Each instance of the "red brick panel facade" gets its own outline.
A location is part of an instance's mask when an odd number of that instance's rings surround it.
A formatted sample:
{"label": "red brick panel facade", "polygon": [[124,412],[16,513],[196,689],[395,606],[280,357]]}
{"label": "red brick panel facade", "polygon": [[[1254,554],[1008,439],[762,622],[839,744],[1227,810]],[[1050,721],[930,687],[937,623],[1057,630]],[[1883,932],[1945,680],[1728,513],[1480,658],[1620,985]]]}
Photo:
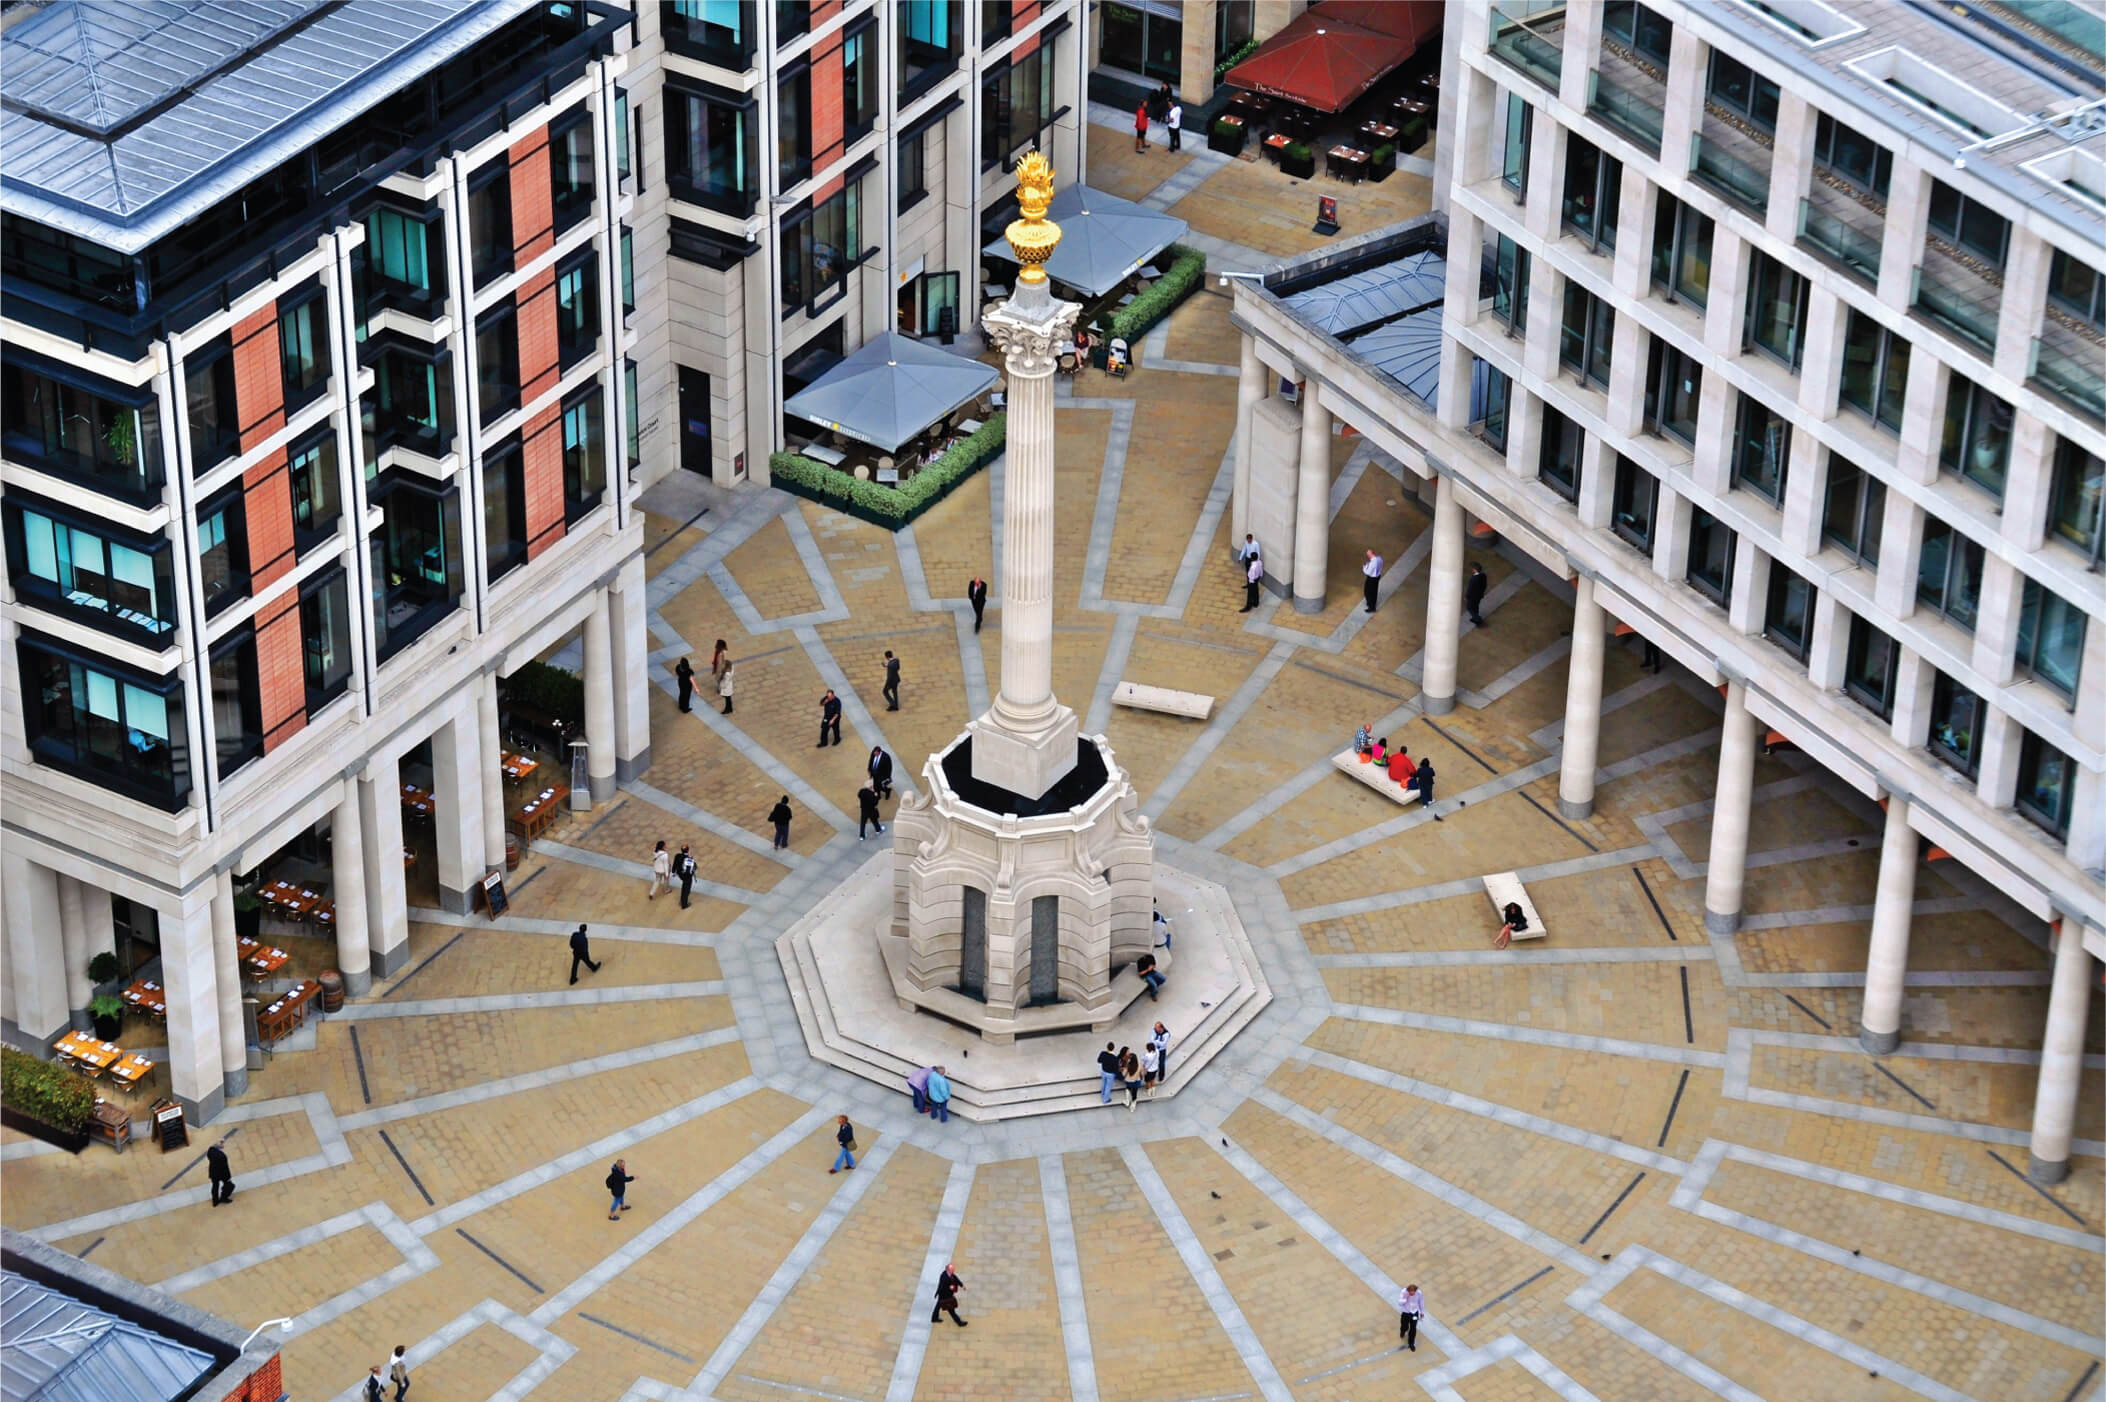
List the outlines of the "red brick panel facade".
{"label": "red brick panel facade", "polygon": [[1024,27],[1036,19],[1042,11],[1042,0],[1021,0],[1012,6],[1012,29],[1019,29]]}
{"label": "red brick panel facade", "polygon": [[304,729],[306,699],[298,594],[289,592],[269,606],[274,612],[256,624],[256,651],[264,751],[268,753]]}
{"label": "red brick panel facade", "polygon": [[553,270],[544,270],[521,283],[515,295],[517,311],[518,359],[522,405],[530,405],[536,398],[552,389],[560,378],[559,344]]}
{"label": "red brick panel facade", "polygon": [[287,455],[282,446],[265,460],[251,467],[243,476],[246,540],[252,594],[260,594],[291,571],[296,561]]}
{"label": "red brick panel facade", "polygon": [[808,28],[817,29],[842,11],[846,0],[816,0],[811,5],[811,17]]}
{"label": "red brick panel facade", "polygon": [[[812,51],[809,88],[812,170],[822,170],[839,159],[845,150],[843,36],[837,31]],[[823,202],[841,189],[843,181],[838,176],[817,189],[812,198],[815,205]],[[865,43],[875,43],[876,31],[870,30]]]}
{"label": "red brick panel facade", "polygon": [[527,552],[530,561],[564,536],[564,505],[562,407],[553,404],[529,420],[523,435],[523,466]]}
{"label": "red brick panel facade", "polygon": [[1011,56],[1012,63],[1019,63],[1036,53],[1041,45],[1043,35],[1034,35],[1018,43]]}
{"label": "red brick panel facade", "polygon": [[287,1394],[283,1385],[281,1358],[275,1354],[269,1361],[255,1371],[239,1385],[225,1395],[221,1402],[282,1402]]}
{"label": "red brick panel facade", "polygon": [[509,148],[509,184],[515,268],[523,266],[551,248],[554,242],[550,162],[547,127],[543,125]]}
{"label": "red brick panel facade", "polygon": [[249,451],[284,426],[283,377],[276,305],[273,301],[235,324],[231,335],[236,391],[236,411],[242,451]]}

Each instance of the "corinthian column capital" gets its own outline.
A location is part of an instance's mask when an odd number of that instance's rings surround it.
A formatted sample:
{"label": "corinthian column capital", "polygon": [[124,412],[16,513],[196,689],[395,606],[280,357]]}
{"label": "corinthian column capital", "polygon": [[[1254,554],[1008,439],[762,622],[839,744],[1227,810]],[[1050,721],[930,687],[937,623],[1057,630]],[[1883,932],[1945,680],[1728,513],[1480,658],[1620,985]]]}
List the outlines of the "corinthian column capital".
{"label": "corinthian column capital", "polygon": [[1075,303],[1050,299],[1035,310],[1042,314],[1033,317],[1009,302],[982,316],[982,325],[987,334],[1004,352],[1005,366],[1013,376],[1029,377],[1050,376],[1056,367],[1059,355],[1072,345],[1073,326],[1082,307]]}

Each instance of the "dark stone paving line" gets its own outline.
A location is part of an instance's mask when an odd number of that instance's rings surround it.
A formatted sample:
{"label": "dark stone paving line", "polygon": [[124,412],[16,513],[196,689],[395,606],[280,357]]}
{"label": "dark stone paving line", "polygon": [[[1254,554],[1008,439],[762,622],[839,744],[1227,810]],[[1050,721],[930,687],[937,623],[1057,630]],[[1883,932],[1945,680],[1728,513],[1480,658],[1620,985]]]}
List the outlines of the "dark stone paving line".
{"label": "dark stone paving line", "polygon": [[1497,768],[1456,739],[1451,733],[1429,717],[1425,717],[1425,723],[1451,745],[1477,763],[1495,777],[1499,772]]}
{"label": "dark stone paving line", "polygon": [[381,1140],[389,1150],[428,1206],[436,1206],[436,1202],[385,1129],[380,1129],[378,1133]]}
{"label": "dark stone paving line", "polygon": [[1825,1030],[1832,1030],[1832,1024],[1822,1017],[1793,995],[1786,993],[1785,998],[1794,1006]]}
{"label": "dark stone paving line", "polygon": [[2101,1366],[2098,1360],[2092,1360],[2082,1375],[2066,1396],[2063,1402],[2075,1402],[2098,1372]]}
{"label": "dark stone paving line", "polygon": [[1613,1214],[1625,1201],[1646,1176],[1646,1171],[1640,1170],[1634,1178],[1617,1196],[1579,1239],[1579,1245],[1585,1245],[1594,1236]]}
{"label": "dark stone paving line", "polygon": [[1557,814],[1553,812],[1539,800],[1525,790],[1521,790],[1521,796],[1545,816],[1590,851],[1598,854],[1600,849]]}
{"label": "dark stone paving line", "polygon": [[1682,1072],[1656,1145],[1664,1148],[1672,1125],[1676,1115],[1690,1076],[1690,1068],[1684,1068]]}
{"label": "dark stone paving line", "polygon": [[[162,1190],[165,1191],[171,1188],[192,1169],[204,1161],[207,1156],[202,1153],[187,1163],[162,1185]],[[240,1132],[240,1127],[231,1128],[225,1135],[220,1136],[220,1140],[230,1140]]]}
{"label": "dark stone paving line", "polygon": [[681,526],[644,552],[644,558],[648,559],[652,555],[677,538],[682,531],[691,527],[710,512],[710,508],[705,506],[701,511],[681,524]]}
{"label": "dark stone paving line", "polygon": [[1637,866],[1633,865],[1631,869],[1647,899],[1661,923],[1670,941],[1679,942],[1671,922],[1665,913],[1643,873]]}
{"label": "dark stone paving line", "polygon": [[1994,1150],[1988,1150],[1990,1157],[2080,1226],[2089,1231],[2089,1225],[2084,1218],[2039,1184],[2035,1183],[2022,1171]]}
{"label": "dark stone paving line", "polygon": [[98,1236],[95,1240],[77,1254],[77,1259],[84,1260],[108,1238],[105,1236]]}
{"label": "dark stone paving line", "polygon": [[1682,1003],[1685,1017],[1685,1036],[1688,1044],[1694,1045],[1693,1021],[1688,968],[1687,964],[1679,967]]}
{"label": "dark stone paving line", "polygon": [[370,1106],[372,1102],[365,1064],[363,1059],[358,1027],[355,1023],[350,1026],[349,1037],[360,1084],[362,1103]]}
{"label": "dark stone paving line", "polygon": [[1875,1061],[1872,1067],[1891,1081],[1927,1109],[1936,1110],[1934,1103],[1913,1088],[1885,1066]]}
{"label": "dark stone paving line", "polygon": [[700,1366],[692,1357],[642,1335],[631,1331],[592,1314],[580,1311],[579,1317],[659,1352],[695,1366]]}
{"label": "dark stone paving line", "polygon": [[470,1234],[464,1228],[456,1227],[455,1231],[459,1236],[527,1286],[537,1294],[546,1294],[543,1288],[491,1248]]}
{"label": "dark stone paving line", "polygon": [[465,926],[443,945],[406,973],[381,996],[385,998],[394,996],[413,978],[453,946],[468,931]]}
{"label": "dark stone paving line", "polygon": [[1456,1322],[1455,1329],[1465,1325],[1475,1318],[1522,1291],[1530,1285],[1555,1271],[1555,1266],[1545,1266],[1535,1274],[1490,1300]]}

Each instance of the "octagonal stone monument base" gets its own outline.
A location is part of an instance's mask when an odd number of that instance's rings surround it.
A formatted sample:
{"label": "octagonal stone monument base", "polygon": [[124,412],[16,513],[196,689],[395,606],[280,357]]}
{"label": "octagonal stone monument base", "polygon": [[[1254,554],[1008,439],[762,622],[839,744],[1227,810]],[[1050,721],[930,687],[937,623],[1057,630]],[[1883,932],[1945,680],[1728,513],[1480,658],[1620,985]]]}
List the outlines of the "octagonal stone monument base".
{"label": "octagonal stone monument base", "polygon": [[1073,1017],[1059,1005],[1027,1011],[1011,1044],[992,1043],[934,1011],[919,1009],[896,996],[893,967],[904,957],[906,940],[892,933],[891,855],[877,854],[777,939],[776,947],[810,1052],[817,1059],[904,1094],[904,1076],[920,1065],[944,1064],[953,1085],[952,1114],[981,1122],[1101,1106],[1096,1056],[1107,1040],[1141,1051],[1157,1019],[1173,1034],[1169,1079],[1152,1094],[1172,1097],[1204,1071],[1207,1064],[1273,997],[1226,888],[1159,862],[1154,866],[1156,900],[1172,923],[1174,948],[1156,952],[1169,980],[1157,1002],[1144,997],[1130,968],[1115,983],[1115,1007]]}

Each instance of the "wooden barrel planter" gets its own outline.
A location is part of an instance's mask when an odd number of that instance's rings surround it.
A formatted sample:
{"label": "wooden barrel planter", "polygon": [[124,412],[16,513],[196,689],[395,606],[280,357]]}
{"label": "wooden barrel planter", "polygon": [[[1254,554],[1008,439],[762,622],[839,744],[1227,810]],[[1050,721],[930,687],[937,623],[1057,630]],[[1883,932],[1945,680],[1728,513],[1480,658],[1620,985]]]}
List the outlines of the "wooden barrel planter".
{"label": "wooden barrel planter", "polygon": [[505,866],[507,871],[516,870],[521,861],[523,849],[521,840],[518,835],[508,832],[505,839]]}

